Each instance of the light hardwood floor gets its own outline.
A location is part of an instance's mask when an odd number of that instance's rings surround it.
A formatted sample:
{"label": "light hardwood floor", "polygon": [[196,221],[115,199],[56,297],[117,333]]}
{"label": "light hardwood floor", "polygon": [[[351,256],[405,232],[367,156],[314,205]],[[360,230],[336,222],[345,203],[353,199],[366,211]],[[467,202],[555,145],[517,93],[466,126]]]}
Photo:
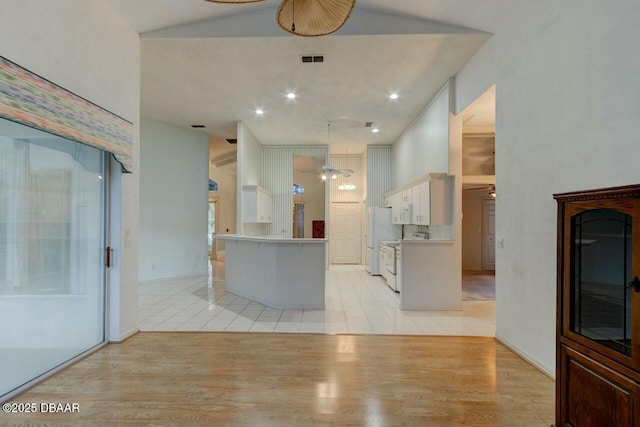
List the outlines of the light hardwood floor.
{"label": "light hardwood floor", "polygon": [[448,426],[457,425],[492,426],[549,426],[553,421],[555,383],[491,338],[468,337],[400,336],[187,332],[142,332],[123,343],[106,347],[15,398],[12,402],[47,402],[80,403],[80,414],[0,414],[0,425],[145,426],[320,426]]}

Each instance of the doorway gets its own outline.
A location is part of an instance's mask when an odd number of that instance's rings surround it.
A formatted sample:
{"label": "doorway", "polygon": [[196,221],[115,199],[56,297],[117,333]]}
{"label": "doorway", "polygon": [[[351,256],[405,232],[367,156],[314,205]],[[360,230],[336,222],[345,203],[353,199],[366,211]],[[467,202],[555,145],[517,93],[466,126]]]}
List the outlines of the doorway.
{"label": "doorway", "polygon": [[305,206],[304,202],[294,202],[293,223],[293,238],[305,238],[305,217],[304,210]]}
{"label": "doorway", "polygon": [[332,264],[361,264],[361,210],[360,203],[332,203],[331,212],[330,251],[331,256],[330,259]]}
{"label": "doorway", "polygon": [[495,246],[496,242],[495,227],[496,198],[500,190],[496,186],[496,157],[495,141],[496,93],[494,85],[461,112],[463,125],[462,126],[462,209],[463,213],[462,230],[462,282],[463,300],[495,300]]}
{"label": "doorway", "polygon": [[86,352],[106,342],[106,282],[107,210],[108,157],[98,149],[5,120],[0,118],[0,236],[0,312],[4,314],[0,333],[0,400],[16,392],[27,384]]}

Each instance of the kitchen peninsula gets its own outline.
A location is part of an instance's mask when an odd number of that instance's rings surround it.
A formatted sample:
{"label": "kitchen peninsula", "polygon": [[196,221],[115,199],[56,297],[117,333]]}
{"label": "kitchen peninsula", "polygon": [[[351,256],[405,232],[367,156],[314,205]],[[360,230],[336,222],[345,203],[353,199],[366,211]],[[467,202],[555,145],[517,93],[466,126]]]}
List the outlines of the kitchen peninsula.
{"label": "kitchen peninsula", "polygon": [[226,251],[225,284],[226,290],[242,297],[256,301],[271,307],[285,309],[325,309],[326,239],[316,238],[286,238],[275,236],[217,235],[218,238],[226,241]]}
{"label": "kitchen peninsula", "polygon": [[404,240],[400,240],[401,248],[401,262],[398,266],[398,273],[402,288],[400,295],[400,309],[405,310],[461,310],[461,273],[457,263],[453,262],[456,256],[455,242],[451,240]]}

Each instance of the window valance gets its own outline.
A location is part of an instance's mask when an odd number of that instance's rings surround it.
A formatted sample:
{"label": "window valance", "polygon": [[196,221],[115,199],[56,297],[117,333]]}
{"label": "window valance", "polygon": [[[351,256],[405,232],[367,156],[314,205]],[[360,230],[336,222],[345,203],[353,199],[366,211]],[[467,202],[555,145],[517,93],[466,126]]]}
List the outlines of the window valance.
{"label": "window valance", "polygon": [[86,100],[0,56],[0,117],[4,118],[109,152],[121,163],[124,172],[133,172],[133,146],[132,137],[133,127],[132,123]]}

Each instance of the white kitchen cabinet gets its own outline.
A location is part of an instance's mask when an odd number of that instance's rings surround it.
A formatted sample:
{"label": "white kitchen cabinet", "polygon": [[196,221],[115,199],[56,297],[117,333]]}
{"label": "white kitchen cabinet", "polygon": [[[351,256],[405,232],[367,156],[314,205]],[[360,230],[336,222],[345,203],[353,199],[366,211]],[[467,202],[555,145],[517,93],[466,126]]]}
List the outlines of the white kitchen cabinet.
{"label": "white kitchen cabinet", "polygon": [[400,214],[402,206],[402,194],[399,192],[390,195],[391,202],[392,206],[392,224],[402,224],[400,221]]}
{"label": "white kitchen cabinet", "polygon": [[412,218],[411,223],[417,225],[430,225],[430,181],[425,181],[415,185],[411,188],[412,194]]}
{"label": "white kitchen cabinet", "polygon": [[402,190],[401,194],[402,196],[402,204],[403,206],[407,206],[411,204],[412,202],[412,193],[411,188],[407,188],[409,189]]}
{"label": "white kitchen cabinet", "polygon": [[453,177],[442,174],[430,174],[412,184],[394,190],[385,196],[385,206],[390,203],[392,210],[392,224],[433,225],[451,225],[452,218]]}
{"label": "white kitchen cabinet", "polygon": [[428,180],[418,183],[411,187],[412,195],[412,213],[411,224],[420,225],[448,225],[452,223],[452,177],[437,175]]}
{"label": "white kitchen cabinet", "polygon": [[242,196],[243,204],[242,219],[244,223],[272,223],[272,194],[265,189],[259,186],[251,185],[243,186]]}
{"label": "white kitchen cabinet", "polygon": [[379,271],[381,275],[385,278],[385,282],[387,279],[387,275],[388,273],[385,264],[385,250],[382,244],[380,244],[378,253],[379,255]]}
{"label": "white kitchen cabinet", "polygon": [[391,201],[391,224],[411,224],[411,189],[403,191],[399,191],[390,195]]}
{"label": "white kitchen cabinet", "polygon": [[399,224],[411,224],[412,216],[412,194],[411,187],[401,191],[401,206],[399,216]]}
{"label": "white kitchen cabinet", "polygon": [[429,220],[426,224],[433,225],[448,225],[452,224],[453,187],[453,177],[444,175],[432,176],[429,182]]}
{"label": "white kitchen cabinet", "polygon": [[390,195],[392,207],[392,224],[411,224],[411,189],[406,190],[400,191],[394,193]]}
{"label": "white kitchen cabinet", "polygon": [[384,207],[387,208],[391,208],[393,204],[392,201],[392,196],[390,195],[386,195],[384,199]]}

